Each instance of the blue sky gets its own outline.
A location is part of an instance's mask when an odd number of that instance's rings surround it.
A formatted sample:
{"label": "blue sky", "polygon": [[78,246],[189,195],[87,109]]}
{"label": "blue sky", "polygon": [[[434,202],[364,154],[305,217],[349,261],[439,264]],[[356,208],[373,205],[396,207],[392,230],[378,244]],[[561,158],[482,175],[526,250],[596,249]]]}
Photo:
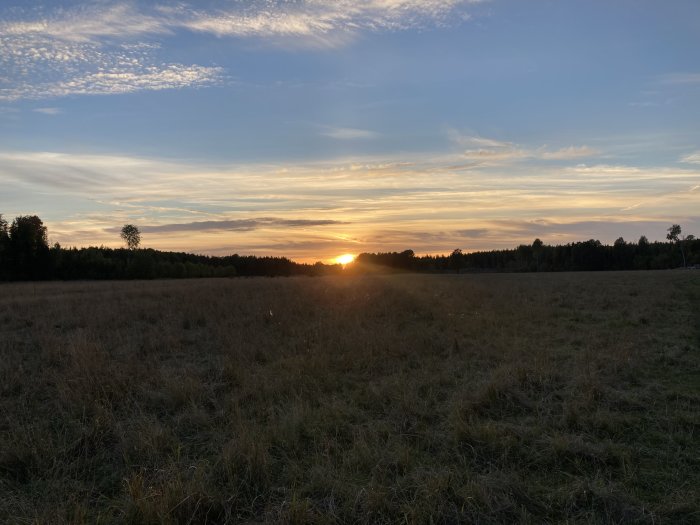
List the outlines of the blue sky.
{"label": "blue sky", "polygon": [[589,239],[662,239],[670,223],[681,223],[685,233],[700,234],[700,4],[696,1],[580,1],[336,0],[153,2],[8,1],[0,7],[0,212],[10,218],[20,214],[38,214],[48,226],[51,240],[67,245],[119,245],[118,228],[129,221],[143,229],[143,246],[217,254],[240,253],[283,255],[302,261],[326,260],[345,252],[413,249],[419,254],[510,247],[539,237],[550,244]]}

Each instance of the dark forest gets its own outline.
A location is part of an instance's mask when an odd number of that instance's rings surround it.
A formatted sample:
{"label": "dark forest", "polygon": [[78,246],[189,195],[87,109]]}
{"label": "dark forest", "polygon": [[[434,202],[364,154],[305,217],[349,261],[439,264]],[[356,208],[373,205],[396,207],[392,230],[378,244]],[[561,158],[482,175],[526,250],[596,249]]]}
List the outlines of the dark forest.
{"label": "dark forest", "polygon": [[47,230],[38,216],[18,216],[10,224],[0,216],[0,280],[35,280],[138,279],[253,276],[316,276],[350,272],[355,273],[393,271],[437,273],[583,271],[671,269],[686,267],[697,268],[700,264],[700,241],[691,235],[680,236],[680,227],[673,225],[668,229],[667,242],[649,242],[644,235],[637,242],[628,242],[619,237],[612,246],[593,239],[561,245],[548,245],[536,238],[532,244],[509,249],[466,253],[457,248],[449,255],[416,256],[413,251],[359,254],[353,263],[345,267],[338,264],[301,264],[284,257],[263,257],[236,254],[220,257],[154,250],[98,247],[78,248],[64,248],[57,244],[49,247]]}

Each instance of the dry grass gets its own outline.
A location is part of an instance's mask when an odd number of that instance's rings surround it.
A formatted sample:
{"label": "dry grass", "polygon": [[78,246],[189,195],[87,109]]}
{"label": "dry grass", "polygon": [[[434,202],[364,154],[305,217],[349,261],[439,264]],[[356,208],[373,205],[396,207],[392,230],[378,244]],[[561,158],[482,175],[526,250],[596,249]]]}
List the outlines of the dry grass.
{"label": "dry grass", "polygon": [[233,522],[328,523],[499,523],[503,522],[696,523],[700,522],[700,325],[700,274],[677,272],[444,276],[417,275],[99,283],[7,284],[0,286],[0,521],[12,523],[218,523]]}

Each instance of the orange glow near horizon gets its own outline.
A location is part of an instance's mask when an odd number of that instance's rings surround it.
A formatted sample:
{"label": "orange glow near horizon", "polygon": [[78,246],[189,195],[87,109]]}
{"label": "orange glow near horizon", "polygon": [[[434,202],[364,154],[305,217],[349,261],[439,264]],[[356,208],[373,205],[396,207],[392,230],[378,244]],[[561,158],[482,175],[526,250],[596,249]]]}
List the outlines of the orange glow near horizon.
{"label": "orange glow near horizon", "polygon": [[351,254],[344,254],[335,258],[335,262],[339,264],[346,265],[353,262],[355,258],[355,256]]}

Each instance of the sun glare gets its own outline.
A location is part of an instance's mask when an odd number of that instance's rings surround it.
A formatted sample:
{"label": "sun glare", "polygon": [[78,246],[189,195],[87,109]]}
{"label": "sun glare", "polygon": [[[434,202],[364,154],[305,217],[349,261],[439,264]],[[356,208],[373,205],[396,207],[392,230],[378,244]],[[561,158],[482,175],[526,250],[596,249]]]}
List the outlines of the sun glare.
{"label": "sun glare", "polygon": [[337,257],[336,257],[335,261],[340,264],[345,265],[350,263],[354,261],[355,257],[354,255],[350,254],[344,254]]}

